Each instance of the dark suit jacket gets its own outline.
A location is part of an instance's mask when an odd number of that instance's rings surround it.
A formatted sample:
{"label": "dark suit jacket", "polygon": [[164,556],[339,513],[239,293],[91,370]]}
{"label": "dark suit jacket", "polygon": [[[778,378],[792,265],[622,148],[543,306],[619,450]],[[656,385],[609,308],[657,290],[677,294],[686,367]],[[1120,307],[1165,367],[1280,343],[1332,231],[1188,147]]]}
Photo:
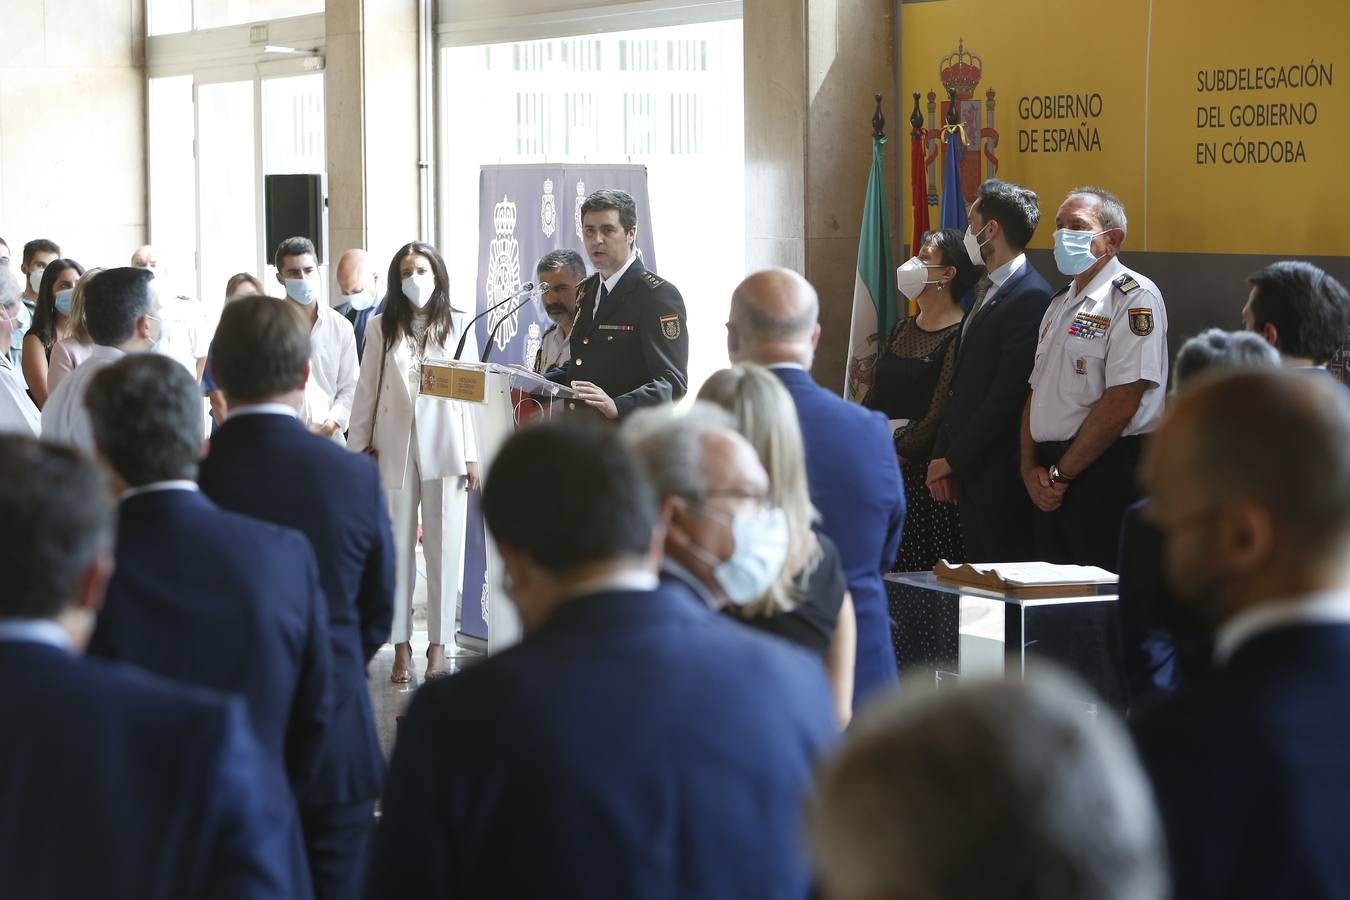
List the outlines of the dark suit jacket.
{"label": "dark suit jacket", "polygon": [[89,649],[89,655],[125,660],[158,675],[244,696],[258,743],[299,790],[317,777],[323,738],[332,714],[331,655],[326,603],[309,541],[300,533],[220,509],[202,494],[183,490],[158,490],[129,498],[120,504],[115,570]]}
{"label": "dark suit jacket", "polygon": [[857,708],[871,693],[896,681],[897,673],[888,607],[882,576],[893,564],[902,537],[906,500],[888,422],[882,414],[848,402],[816,384],[808,373],[797,368],[774,368],[793,398],[803,434],[811,499],[823,518],[820,528],[837,546],[857,618],[857,653],[855,671],[854,703]]}
{"label": "dark suit jacket", "polygon": [[[962,338],[957,365],[932,458],[946,458],[960,481],[963,516],[969,504],[978,504],[982,531],[1011,535],[1014,547],[1019,536],[1025,536],[1026,551],[1030,550],[1032,507],[1020,477],[1020,426],[1041,322],[1053,290],[1028,260],[1019,271],[1010,276],[979,312]],[[980,555],[977,561],[1011,561],[1009,553],[1021,559],[1031,558],[1022,549],[1005,551],[996,539],[990,548],[978,546],[967,550]]]}
{"label": "dark suit jacket", "polygon": [[5,723],[0,745],[0,893],[13,898],[97,897],[112,900],[180,900],[184,898],[293,898],[285,852],[285,824],[268,814],[264,759],[252,736],[242,702],[205,691],[173,684],[129,667],[82,659],[58,648],[30,642],[0,641],[0,722]]}
{"label": "dark suit jacket", "polygon": [[1153,781],[1170,846],[1175,897],[1187,900],[1280,898],[1284,900],[1350,897],[1350,720],[1350,625],[1291,625],[1254,636],[1219,670],[1183,686],[1176,695],[1133,720],[1142,757]]}
{"label": "dark suit jacket", "polygon": [[378,795],[384,768],[366,682],[365,665],[390,634],[395,576],[393,539],[376,463],[369,457],[348,450],[309,432],[297,419],[283,415],[255,414],[229,418],[212,439],[210,451],[200,468],[199,481],[203,491],[221,507],[298,530],[310,539],[327,601],[334,674],[334,714],[319,783],[315,786],[313,802],[327,804],[369,801]]}
{"label": "dark suit jacket", "polygon": [[[640,259],[635,259],[600,307],[598,320],[595,316],[596,297],[602,283],[598,272],[582,284],[577,320],[570,335],[571,358],[562,368],[549,371],[548,377],[558,382],[589,381],[599,386],[614,400],[621,418],[637,408],[680,399],[686,394],[689,342],[684,301],[675,286],[645,269]],[[584,404],[569,402],[569,409],[585,409]]]}
{"label": "dark suit jacket", "polygon": [[367,897],[381,897],[718,898],[804,898],[810,879],[802,853],[801,810],[815,762],[835,741],[836,728],[821,661],[775,637],[760,635],[709,610],[681,585],[667,584],[652,592],[601,593],[570,601],[520,644],[458,675],[428,684],[416,694],[395,749]]}

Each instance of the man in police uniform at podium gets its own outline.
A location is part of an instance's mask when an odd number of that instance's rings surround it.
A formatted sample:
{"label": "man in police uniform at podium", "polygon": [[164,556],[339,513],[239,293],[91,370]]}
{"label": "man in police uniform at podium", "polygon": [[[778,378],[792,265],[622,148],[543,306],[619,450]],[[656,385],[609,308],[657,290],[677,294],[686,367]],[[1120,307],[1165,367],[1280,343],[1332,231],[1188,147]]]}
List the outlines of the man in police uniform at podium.
{"label": "man in police uniform at podium", "polygon": [[635,251],[637,224],[635,201],[628,193],[616,190],[599,190],[588,196],[581,208],[584,245],[596,273],[581,286],[578,315],[570,337],[570,360],[546,375],[553,381],[570,385],[577,395],[566,404],[570,412],[590,407],[611,420],[622,418],[638,408],[680,399],[687,391],[688,339],[684,301],[675,286],[646,270]]}
{"label": "man in police uniform at podium", "polygon": [[1156,427],[1162,415],[1168,372],[1166,309],[1160,292],[1152,281],[1122,265],[1117,256],[1126,234],[1125,210],[1113,195],[1096,187],[1072,190],[1057,212],[1053,254],[1059,271],[1073,280],[1053,297],[1042,320],[1022,427],[1021,475],[1036,509],[1035,532],[1037,555],[1045,561],[1099,566],[1115,572],[1121,521],[1125,509],[1139,497],[1135,475],[1145,435]]}

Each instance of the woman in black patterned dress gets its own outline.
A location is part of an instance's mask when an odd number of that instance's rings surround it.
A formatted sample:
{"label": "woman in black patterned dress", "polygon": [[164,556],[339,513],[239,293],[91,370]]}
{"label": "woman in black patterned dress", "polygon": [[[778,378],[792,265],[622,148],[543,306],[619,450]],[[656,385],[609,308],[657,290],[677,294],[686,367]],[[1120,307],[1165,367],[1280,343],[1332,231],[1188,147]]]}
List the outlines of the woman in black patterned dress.
{"label": "woman in black patterned dress", "polygon": [[863,405],[882,411],[890,419],[907,498],[907,509],[903,539],[892,571],[930,571],[940,558],[959,562],[963,556],[957,507],[934,500],[926,485],[926,473],[956,364],[963,316],[959,301],[976,282],[981,270],[972,263],[963,245],[963,232],[954,228],[924,234],[918,255],[901,266],[897,276],[901,304],[906,297],[917,301],[918,313],[905,317],[893,328],[879,354]]}

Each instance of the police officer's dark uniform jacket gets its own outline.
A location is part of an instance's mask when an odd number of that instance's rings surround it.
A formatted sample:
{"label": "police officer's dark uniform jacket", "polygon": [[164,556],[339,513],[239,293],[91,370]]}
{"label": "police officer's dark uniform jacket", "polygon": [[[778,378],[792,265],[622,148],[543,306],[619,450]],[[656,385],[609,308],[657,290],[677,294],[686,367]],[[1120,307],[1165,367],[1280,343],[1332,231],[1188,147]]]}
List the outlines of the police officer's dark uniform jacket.
{"label": "police officer's dark uniform jacket", "polygon": [[[583,282],[576,321],[570,337],[571,360],[561,367],[546,374],[554,382],[569,384],[574,380],[594,383],[613,399],[621,419],[638,408],[681,399],[687,391],[688,342],[685,305],[677,287],[644,268],[640,259],[634,259],[611,292],[604,298],[596,318],[596,299],[604,280],[598,272]],[[568,410],[585,409],[585,404],[568,400]]]}

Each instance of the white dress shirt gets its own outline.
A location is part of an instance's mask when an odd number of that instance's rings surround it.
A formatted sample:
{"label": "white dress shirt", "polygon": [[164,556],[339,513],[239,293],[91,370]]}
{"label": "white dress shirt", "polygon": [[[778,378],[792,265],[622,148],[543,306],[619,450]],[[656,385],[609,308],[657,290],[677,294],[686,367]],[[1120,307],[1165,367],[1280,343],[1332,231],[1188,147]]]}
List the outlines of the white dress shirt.
{"label": "white dress shirt", "polygon": [[[631,251],[627,262],[616,272],[611,276],[603,280],[604,291],[606,299],[612,294],[618,283],[637,258],[636,246]],[[593,318],[598,316],[599,310],[600,297],[597,292],[596,302],[593,308]]]}
{"label": "white dress shirt", "polygon": [[41,423],[40,413],[29,397],[15,367],[10,361],[7,354],[0,354],[0,434],[12,433],[39,436]]}
{"label": "white dress shirt", "polygon": [[354,334],[351,323],[338,312],[320,302],[317,319],[311,330],[310,378],[306,384],[300,419],[307,426],[319,426],[330,419],[340,426],[333,436],[334,441],[345,446],[344,432],[349,426],[359,371],[359,365]]}
{"label": "white dress shirt", "polygon": [[298,419],[298,414],[295,408],[285,403],[261,403],[255,404],[241,405],[229,408],[226,420],[249,415],[283,415]]}
{"label": "white dress shirt", "polygon": [[73,648],[69,634],[60,626],[50,619],[0,619],[0,641],[11,641],[42,644],[69,651]]}
{"label": "white dress shirt", "polygon": [[1350,624],[1350,588],[1311,595],[1294,601],[1263,605],[1243,611],[1230,619],[1219,628],[1215,637],[1214,656],[1218,665],[1226,664],[1241,646],[1262,633],[1293,625],[1339,625]]}
{"label": "white dress shirt", "polygon": [[43,439],[54,443],[65,444],[81,450],[92,457],[97,454],[89,415],[84,405],[88,383],[101,369],[121,359],[126,353],[115,347],[98,345],[93,348],[88,359],[65,377],[49,397],[41,413],[41,434]]}
{"label": "white dress shirt", "polygon": [[119,496],[119,502],[127,500],[137,496],[150,493],[175,490],[180,491],[199,492],[199,487],[194,481],[185,479],[172,479],[147,484],[126,489]]}
{"label": "white dress shirt", "polygon": [[192,298],[161,288],[160,317],[169,326],[158,352],[180,362],[195,378],[197,374],[197,361],[205,357],[209,349],[210,337],[207,331],[202,305]]}
{"label": "white dress shirt", "polygon": [[1013,259],[987,274],[992,286],[985,296],[985,304],[996,295],[1004,283],[1026,265],[1026,258],[1024,253],[1019,253]]}

